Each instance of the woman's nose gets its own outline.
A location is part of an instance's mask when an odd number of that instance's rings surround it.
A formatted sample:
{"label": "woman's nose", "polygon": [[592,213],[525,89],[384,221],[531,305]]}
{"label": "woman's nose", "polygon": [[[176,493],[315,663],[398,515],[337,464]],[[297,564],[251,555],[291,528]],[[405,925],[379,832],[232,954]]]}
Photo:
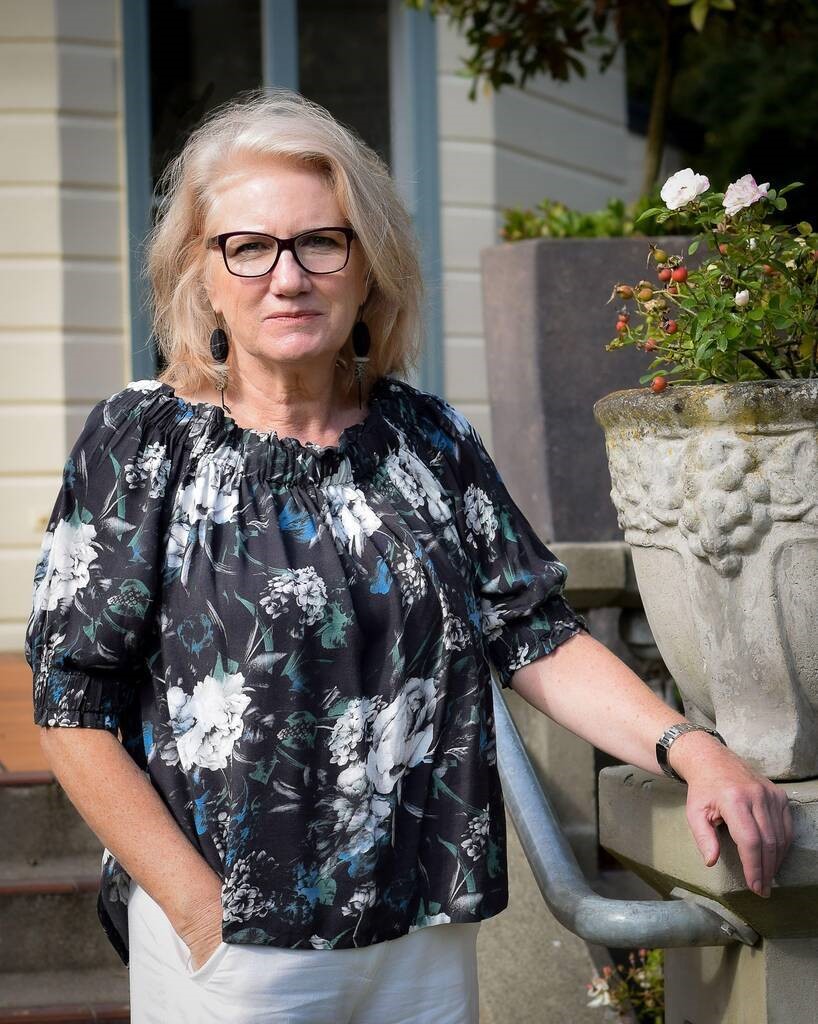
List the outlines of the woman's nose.
{"label": "woman's nose", "polygon": [[304,290],[309,286],[309,275],[296,261],[293,252],[286,250],[280,253],[279,258],[271,275],[270,287],[275,291],[288,293]]}

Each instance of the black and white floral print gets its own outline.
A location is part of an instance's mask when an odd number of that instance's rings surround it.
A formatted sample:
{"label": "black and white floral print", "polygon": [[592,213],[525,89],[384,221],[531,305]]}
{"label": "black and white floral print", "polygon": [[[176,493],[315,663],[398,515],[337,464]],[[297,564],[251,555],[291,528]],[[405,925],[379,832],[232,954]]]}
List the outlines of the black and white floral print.
{"label": "black and white floral print", "polygon": [[[185,834],[222,879],[223,937],[227,942],[321,949],[348,948],[391,939],[423,927],[492,917],[507,904],[504,807],[496,764],[491,668],[506,687],[514,672],[588,626],[562,597],[567,571],[537,537],[511,498],[476,431],[449,403],[392,377],[376,381],[365,421],[345,430],[334,447],[239,427],[219,406],[187,403],[159,381],[137,381],[95,406],[69,456],[36,569],[25,651],[33,671],[35,720],[39,725],[104,729],[121,734],[124,747],[157,788]],[[107,849],[101,862],[100,917],[112,942],[127,963],[127,871]]]}

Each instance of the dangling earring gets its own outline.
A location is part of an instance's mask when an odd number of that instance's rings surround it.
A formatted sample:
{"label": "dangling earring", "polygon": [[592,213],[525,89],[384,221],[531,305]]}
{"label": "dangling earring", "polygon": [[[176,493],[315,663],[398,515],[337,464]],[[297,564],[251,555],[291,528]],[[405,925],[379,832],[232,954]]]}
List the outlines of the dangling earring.
{"label": "dangling earring", "polygon": [[362,408],[362,384],[366,373],[366,369],[369,359],[369,353],[371,342],[370,332],[366,323],[362,319],[363,303],[359,308],[359,320],[353,325],[352,337],[354,356],[354,375],[358,385],[359,403],[359,409]]}
{"label": "dangling earring", "polygon": [[[210,339],[210,350],[214,361],[224,364],[227,360],[229,349],[229,342],[227,334],[221,327],[217,327],[212,333]],[[225,404],[224,397],[224,390],[227,385],[226,373],[223,378],[216,386],[220,393],[222,407],[225,412],[230,413],[230,408]]]}

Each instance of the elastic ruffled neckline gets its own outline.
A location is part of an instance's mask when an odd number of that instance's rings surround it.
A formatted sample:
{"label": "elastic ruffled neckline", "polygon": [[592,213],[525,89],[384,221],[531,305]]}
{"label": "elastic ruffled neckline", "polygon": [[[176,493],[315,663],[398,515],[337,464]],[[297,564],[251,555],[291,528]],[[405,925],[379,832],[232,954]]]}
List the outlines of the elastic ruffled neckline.
{"label": "elastic ruffled neckline", "polygon": [[384,414],[384,408],[401,390],[401,381],[382,375],[373,384],[369,392],[367,414],[363,420],[343,429],[336,445],[323,445],[289,436],[280,436],[276,430],[260,431],[255,428],[239,426],[233,417],[219,405],[207,402],[193,403],[178,396],[171,385],[159,381],[159,393],[182,413],[187,424],[196,422],[199,429],[194,434],[206,433],[216,447],[225,444],[241,452],[244,475],[264,478],[285,485],[302,480],[311,480],[316,483],[338,471],[344,461],[349,460],[356,475],[373,471],[384,457],[399,447],[399,436]]}

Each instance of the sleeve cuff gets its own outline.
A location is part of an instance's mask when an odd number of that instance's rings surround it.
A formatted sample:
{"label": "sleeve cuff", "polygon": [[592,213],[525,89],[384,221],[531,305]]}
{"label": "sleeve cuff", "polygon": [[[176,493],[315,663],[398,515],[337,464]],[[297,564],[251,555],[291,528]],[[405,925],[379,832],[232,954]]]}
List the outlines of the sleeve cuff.
{"label": "sleeve cuff", "polygon": [[39,686],[34,706],[34,721],[36,725],[50,727],[66,727],[104,729],[116,734],[118,730],[120,709],[115,692],[116,684],[110,674],[92,675],[84,672],[53,669],[47,675],[43,685]]}
{"label": "sleeve cuff", "polygon": [[512,620],[504,624],[498,635],[487,638],[487,648],[490,659],[495,668],[502,687],[510,687],[513,676],[516,670],[550,653],[559,645],[582,630],[591,633],[586,619],[572,608],[561,595],[555,595],[545,604],[527,616]]}

